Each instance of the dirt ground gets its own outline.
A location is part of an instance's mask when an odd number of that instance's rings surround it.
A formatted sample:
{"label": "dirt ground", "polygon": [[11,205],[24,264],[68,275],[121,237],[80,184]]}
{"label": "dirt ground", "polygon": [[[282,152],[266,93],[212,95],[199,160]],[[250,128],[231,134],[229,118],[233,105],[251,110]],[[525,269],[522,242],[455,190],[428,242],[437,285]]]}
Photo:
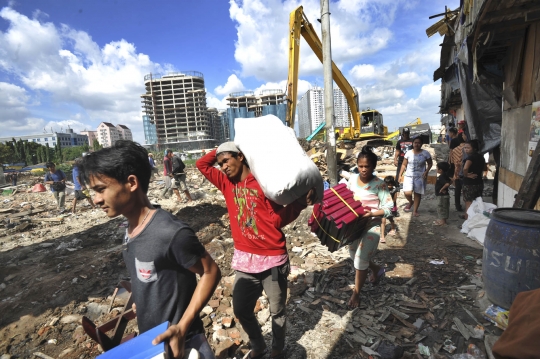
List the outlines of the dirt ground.
{"label": "dirt ground", "polygon": [[[447,227],[436,227],[431,224],[436,218],[436,200],[431,185],[420,206],[420,217],[413,218],[401,210],[404,204],[403,194],[399,198],[400,215],[397,219],[398,236],[388,236],[386,245],[381,243],[375,261],[387,268],[386,276],[377,287],[367,283],[362,290],[360,308],[352,311],[346,306],[354,279],[354,272],[346,247],[330,254],[309,231],[307,224],[311,209],[307,208],[297,220],[285,228],[292,267],[289,286],[287,343],[288,358],[368,358],[362,347],[387,346],[404,350],[403,357],[416,357],[420,343],[430,348],[435,357],[449,357],[443,346],[451,342],[457,348],[454,353],[464,352],[470,342],[484,349],[484,339],[464,338],[455,324],[455,317],[471,327],[482,325],[486,334],[500,335],[500,330],[489,324],[481,315],[486,305],[481,280],[482,247],[459,232],[461,221],[453,210]],[[16,194],[0,198],[0,350],[1,358],[32,358],[37,352],[53,358],[93,358],[101,353],[100,348],[82,331],[81,320],[83,315],[100,324],[120,312],[125,296],[118,296],[113,302],[111,295],[120,280],[130,280],[121,256],[122,240],[126,226],[122,218],[108,219],[103,212],[91,210],[89,206],[81,205],[79,215],[59,216],[54,208],[54,200],[50,193],[26,193],[26,186],[20,186]],[[229,268],[233,249],[224,197],[204,180],[195,168],[190,168],[188,178],[191,191],[196,199],[194,204],[183,204],[172,199],[158,200],[161,182],[153,181],[149,194],[151,199],[193,227],[222,270],[223,280],[203,316],[209,341],[222,358],[239,357],[246,352],[245,335],[232,316],[230,293],[234,272]],[[258,304],[258,317],[270,346],[271,336],[267,305],[263,296]],[[40,213],[21,218],[45,219],[32,221],[24,228],[9,218],[29,208],[45,210]],[[127,331],[136,331],[136,322],[132,321]],[[51,218],[63,218],[62,222],[43,221]],[[432,259],[442,261],[440,265],[431,264]],[[28,186],[35,180],[27,177]]]}

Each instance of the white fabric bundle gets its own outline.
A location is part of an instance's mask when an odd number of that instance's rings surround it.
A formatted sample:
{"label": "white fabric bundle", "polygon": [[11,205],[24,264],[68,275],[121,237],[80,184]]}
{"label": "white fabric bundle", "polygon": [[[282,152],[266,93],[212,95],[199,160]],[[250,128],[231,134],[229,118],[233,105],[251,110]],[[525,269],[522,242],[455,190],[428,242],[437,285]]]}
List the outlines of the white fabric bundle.
{"label": "white fabric bundle", "polygon": [[279,118],[273,115],[268,115],[256,118],[235,118],[235,144],[244,155],[250,167],[252,173],[257,180],[267,198],[281,205],[287,205],[305,194],[313,187],[316,191],[316,202],[320,202],[323,197],[324,187],[321,175],[317,167],[300,146],[293,130],[282,123]]}

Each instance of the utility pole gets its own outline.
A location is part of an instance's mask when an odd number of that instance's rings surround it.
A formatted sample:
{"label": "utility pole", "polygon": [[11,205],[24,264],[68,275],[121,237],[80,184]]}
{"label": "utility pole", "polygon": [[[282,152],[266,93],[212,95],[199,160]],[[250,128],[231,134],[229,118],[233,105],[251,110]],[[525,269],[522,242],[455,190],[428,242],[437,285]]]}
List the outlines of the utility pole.
{"label": "utility pole", "polygon": [[326,157],[328,176],[330,185],[333,186],[337,184],[337,169],[336,144],[334,122],[334,105],[332,67],[331,45],[330,26],[329,0],[321,0],[321,18],[322,40],[323,65],[324,75],[324,90],[325,124],[327,147],[327,153]]}

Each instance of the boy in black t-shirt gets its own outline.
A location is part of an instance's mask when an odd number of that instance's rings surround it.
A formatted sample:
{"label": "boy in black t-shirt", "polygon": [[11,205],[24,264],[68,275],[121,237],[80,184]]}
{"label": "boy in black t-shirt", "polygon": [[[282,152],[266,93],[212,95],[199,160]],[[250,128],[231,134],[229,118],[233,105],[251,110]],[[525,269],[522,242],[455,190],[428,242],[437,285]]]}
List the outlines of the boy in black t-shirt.
{"label": "boy in black t-shirt", "polygon": [[445,162],[438,162],[437,165],[437,172],[439,176],[436,181],[435,188],[435,193],[438,200],[438,205],[437,209],[438,215],[438,220],[433,222],[434,225],[440,226],[447,225],[446,221],[449,216],[449,211],[450,197],[448,191],[448,189],[452,181],[448,175],[450,167],[449,163]]}
{"label": "boy in black t-shirt", "polygon": [[[212,295],[221,277],[221,273],[217,265],[199,241],[191,228],[168,212],[152,207],[147,195],[151,173],[147,150],[135,142],[122,140],[116,142],[112,147],[108,147],[84,157],[80,167],[81,179],[95,191],[94,203],[102,208],[110,219],[122,215],[127,218],[128,224],[123,249],[123,257],[130,275],[139,331],[144,332],[166,321],[171,322],[169,329],[155,338],[153,344],[168,341],[173,358],[183,358],[185,349],[194,348],[198,350],[202,359],[213,359],[214,355],[204,336],[204,329],[199,314]],[[201,277],[197,283],[196,274]]]}

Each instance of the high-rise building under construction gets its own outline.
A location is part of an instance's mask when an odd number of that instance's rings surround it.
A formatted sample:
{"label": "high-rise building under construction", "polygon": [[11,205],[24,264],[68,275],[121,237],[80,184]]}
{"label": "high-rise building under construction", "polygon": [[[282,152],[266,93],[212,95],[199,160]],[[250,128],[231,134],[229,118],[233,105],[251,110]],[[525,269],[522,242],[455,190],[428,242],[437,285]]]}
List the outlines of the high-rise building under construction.
{"label": "high-rise building under construction", "polygon": [[171,72],[165,75],[157,74],[147,74],[144,79],[146,93],[141,96],[144,115],[148,116],[151,122],[155,125],[157,138],[157,146],[175,145],[175,148],[191,149],[208,148],[214,145],[207,111],[205,86],[203,74],[196,71],[184,71],[182,72]]}

